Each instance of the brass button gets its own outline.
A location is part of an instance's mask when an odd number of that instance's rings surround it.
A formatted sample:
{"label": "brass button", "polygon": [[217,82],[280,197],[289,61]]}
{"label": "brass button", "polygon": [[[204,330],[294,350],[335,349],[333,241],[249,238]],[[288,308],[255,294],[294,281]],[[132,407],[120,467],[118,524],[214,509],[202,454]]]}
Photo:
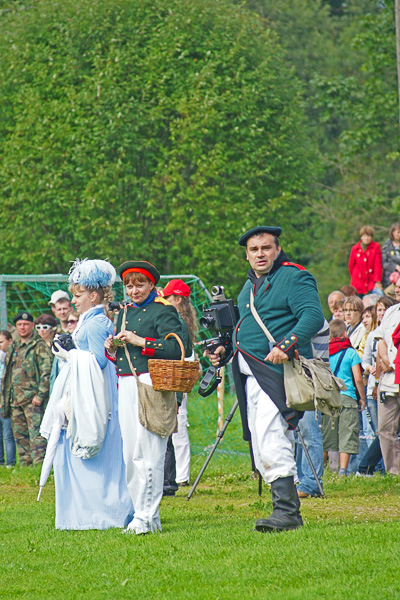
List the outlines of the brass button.
{"label": "brass button", "polygon": [[121,357],[118,359],[121,361],[124,359]]}
{"label": "brass button", "polygon": [[249,308],[249,304],[246,304],[246,308]]}
{"label": "brass button", "polygon": [[136,360],[136,356],[134,356],[133,359]]}
{"label": "brass button", "polygon": [[241,342],[237,341],[237,345],[241,344],[239,343]]}
{"label": "brass button", "polygon": [[159,347],[163,347],[162,346],[161,342],[160,344],[158,344]]}
{"label": "brass button", "polygon": [[280,345],[281,349],[285,349],[285,345],[281,345],[281,347]]}
{"label": "brass button", "polygon": [[290,344],[290,342],[291,341],[287,340],[285,342],[286,345]]}
{"label": "brass button", "polygon": [[152,344],[148,341],[147,344],[148,345]]}
{"label": "brass button", "polygon": [[140,323],[141,319],[141,318],[139,318],[138,320]]}
{"label": "brass button", "polygon": [[291,340],[295,340],[297,338],[295,336],[291,336]]}
{"label": "brass button", "polygon": [[146,312],[146,309],[143,309],[143,312]]}

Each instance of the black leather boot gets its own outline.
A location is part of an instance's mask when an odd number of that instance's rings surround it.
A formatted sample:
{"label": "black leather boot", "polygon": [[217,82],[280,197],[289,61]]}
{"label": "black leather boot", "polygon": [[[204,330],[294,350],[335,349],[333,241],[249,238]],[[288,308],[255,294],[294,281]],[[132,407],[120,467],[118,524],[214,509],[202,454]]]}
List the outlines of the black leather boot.
{"label": "black leather boot", "polygon": [[288,477],[280,478],[271,483],[273,511],[269,518],[257,520],[255,528],[257,531],[264,532],[280,531],[296,529],[302,526],[303,522],[300,513],[300,501],[298,497],[293,475]]}

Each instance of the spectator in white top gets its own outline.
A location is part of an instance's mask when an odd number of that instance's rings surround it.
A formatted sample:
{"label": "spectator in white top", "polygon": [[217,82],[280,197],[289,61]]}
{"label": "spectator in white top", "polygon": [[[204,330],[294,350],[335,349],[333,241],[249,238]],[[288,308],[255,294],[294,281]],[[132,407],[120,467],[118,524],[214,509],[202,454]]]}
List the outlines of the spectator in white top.
{"label": "spectator in white top", "polygon": [[378,392],[379,396],[378,407],[378,433],[386,472],[396,475],[400,475],[400,446],[397,432],[400,418],[400,408],[399,385],[395,383],[394,363],[397,353],[397,349],[393,342],[392,335],[400,322],[400,303],[386,309],[381,325],[375,331],[375,337],[378,341],[378,354],[380,377]]}

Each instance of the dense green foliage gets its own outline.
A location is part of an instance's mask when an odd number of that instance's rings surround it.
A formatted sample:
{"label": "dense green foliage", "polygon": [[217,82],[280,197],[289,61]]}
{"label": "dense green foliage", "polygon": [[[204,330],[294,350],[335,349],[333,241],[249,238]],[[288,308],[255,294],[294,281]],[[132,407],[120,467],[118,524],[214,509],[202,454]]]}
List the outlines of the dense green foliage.
{"label": "dense green foliage", "polygon": [[227,279],[238,284],[244,275],[239,249],[235,248],[236,238],[257,220],[290,223],[296,214],[296,195],[306,190],[313,160],[302,114],[300,88],[272,31],[266,30],[256,14],[233,6],[230,2],[205,0],[200,2],[124,0],[58,1],[40,1],[35,8],[6,17],[0,41],[0,62],[6,66],[0,90],[3,100],[0,117],[2,205],[8,216],[0,243],[1,269],[8,271],[65,271],[69,260],[77,255],[106,256],[116,262],[140,256],[154,261],[163,272],[195,272],[211,283]]}
{"label": "dense green foliage", "polygon": [[399,158],[399,124],[395,47],[394,0],[383,3],[372,0],[352,0],[348,2],[309,0],[287,0],[277,3],[270,0],[248,0],[249,6],[260,13],[277,33],[297,74],[304,83],[306,112],[309,122],[309,131],[320,153],[323,169],[317,174],[310,189],[305,213],[309,215],[309,221],[306,262],[316,276],[323,295],[349,281],[347,262],[350,248],[358,239],[358,230],[363,223],[375,226],[377,240],[381,242],[387,238],[387,231],[392,222],[398,220]]}
{"label": "dense green foliage", "polygon": [[17,2],[3,0],[0,20],[0,180],[3,221],[0,243],[0,272],[66,272],[69,261],[78,256],[106,256],[116,263],[135,256],[153,260],[164,273],[194,272],[208,284],[224,283],[231,295],[237,292],[247,268],[236,240],[240,234],[258,222],[280,223],[284,229],[282,243],[293,259],[309,266],[317,277],[322,295],[348,282],[347,259],[351,245],[357,241],[360,224],[376,225],[376,239],[383,242],[400,206],[399,183],[398,107],[395,52],[394,1],[369,0],[280,0],[246,0],[202,0],[190,3],[179,0],[68,0],[61,2],[39,0],[27,7]]}
{"label": "dense green foliage", "polygon": [[[396,553],[400,531],[399,478],[376,476],[370,479],[352,477],[345,480],[326,473],[324,480],[326,499],[308,499],[301,503],[305,525],[302,529],[278,534],[263,534],[253,531],[255,520],[271,512],[271,496],[265,485],[261,499],[257,494],[257,481],[251,480],[248,456],[232,461],[228,456],[214,456],[191,501],[186,501],[187,490],[181,489],[175,497],[163,499],[160,510],[164,533],[145,536],[124,536],[118,529],[103,531],[55,531],[54,526],[54,489],[51,479],[43,490],[40,502],[36,503],[38,468],[0,469],[0,560],[2,565],[0,595],[2,599],[99,600],[104,598],[138,600],[239,600],[246,599],[303,600],[330,599],[341,600],[373,598],[392,600],[399,597],[400,591]],[[202,461],[198,460],[193,469],[196,474]]]}

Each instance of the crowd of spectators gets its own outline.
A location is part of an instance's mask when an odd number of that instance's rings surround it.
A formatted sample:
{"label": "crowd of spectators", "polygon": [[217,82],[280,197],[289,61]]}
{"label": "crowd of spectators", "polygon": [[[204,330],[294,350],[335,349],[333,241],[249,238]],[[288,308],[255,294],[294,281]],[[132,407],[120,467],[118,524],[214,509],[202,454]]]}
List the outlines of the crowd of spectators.
{"label": "crowd of spectators", "polygon": [[[332,469],[338,469],[339,475],[346,476],[351,473],[370,475],[376,472],[400,474],[400,448],[398,438],[400,411],[399,385],[400,375],[396,373],[396,364],[400,365],[398,354],[400,323],[400,223],[394,223],[389,229],[389,237],[382,246],[373,240],[374,228],[364,225],[359,232],[360,239],[351,249],[348,266],[351,282],[329,293],[328,304],[331,313],[329,354],[332,368],[346,383],[348,388],[343,394],[342,413],[332,429],[330,419],[319,419],[317,426],[322,432],[321,455],[323,450],[323,462]],[[79,314],[74,312],[67,292],[59,290],[53,293],[49,302],[53,314],[43,313],[35,319],[28,313],[20,314],[15,324],[27,321],[30,335],[26,338],[26,343],[41,338],[49,349],[56,334],[73,332],[79,320]],[[17,460],[11,418],[3,413],[0,420],[0,465],[13,466]],[[19,443],[30,437],[35,441],[37,432],[25,411],[19,411],[18,434]],[[9,331],[0,331],[0,376],[5,370],[5,358],[13,341]],[[58,360],[53,358],[52,375],[46,373],[47,391],[36,411],[43,414],[51,388],[59,371]],[[185,456],[185,473],[176,478],[179,484],[187,484],[189,477],[189,459]],[[312,484],[303,485],[300,479],[300,497],[314,495]],[[298,470],[306,476],[307,465],[299,447]],[[10,385],[13,385],[13,374],[10,366]],[[323,331],[328,337],[328,323]],[[20,451],[26,455],[26,444]],[[310,450],[320,462],[311,445]],[[187,433],[186,421],[182,430]],[[34,442],[30,449],[35,454]],[[180,294],[179,301],[187,299]],[[186,441],[185,450],[187,455],[188,445]]]}
{"label": "crowd of spectators", "polygon": [[[357,407],[356,400],[361,402],[357,422],[347,420],[347,435],[349,439],[355,431],[358,438],[357,451],[353,448],[347,466],[337,452],[340,448],[340,439],[332,443],[327,421],[322,419],[325,459],[329,461],[331,469],[339,469],[339,474],[371,475],[378,471],[400,475],[400,449],[398,435],[400,416],[399,388],[395,376],[395,364],[397,355],[396,334],[400,324],[400,223],[394,223],[389,230],[389,239],[381,246],[373,241],[374,231],[372,227],[364,226],[360,229],[360,240],[352,247],[349,260],[350,284],[332,292],[327,299],[332,316],[331,326],[336,334],[331,336],[331,345],[342,325],[342,346],[346,342],[358,354],[357,369],[362,368],[364,389],[358,394],[357,385],[350,384],[347,391],[343,392],[343,408],[349,404],[348,395],[353,396],[353,408]],[[352,380],[356,384],[357,380],[353,368]],[[340,416],[334,430],[336,432],[340,423]],[[340,353],[334,353],[330,351],[331,356],[338,357]],[[332,369],[337,361],[331,359]],[[365,397],[365,409],[362,401]]]}

